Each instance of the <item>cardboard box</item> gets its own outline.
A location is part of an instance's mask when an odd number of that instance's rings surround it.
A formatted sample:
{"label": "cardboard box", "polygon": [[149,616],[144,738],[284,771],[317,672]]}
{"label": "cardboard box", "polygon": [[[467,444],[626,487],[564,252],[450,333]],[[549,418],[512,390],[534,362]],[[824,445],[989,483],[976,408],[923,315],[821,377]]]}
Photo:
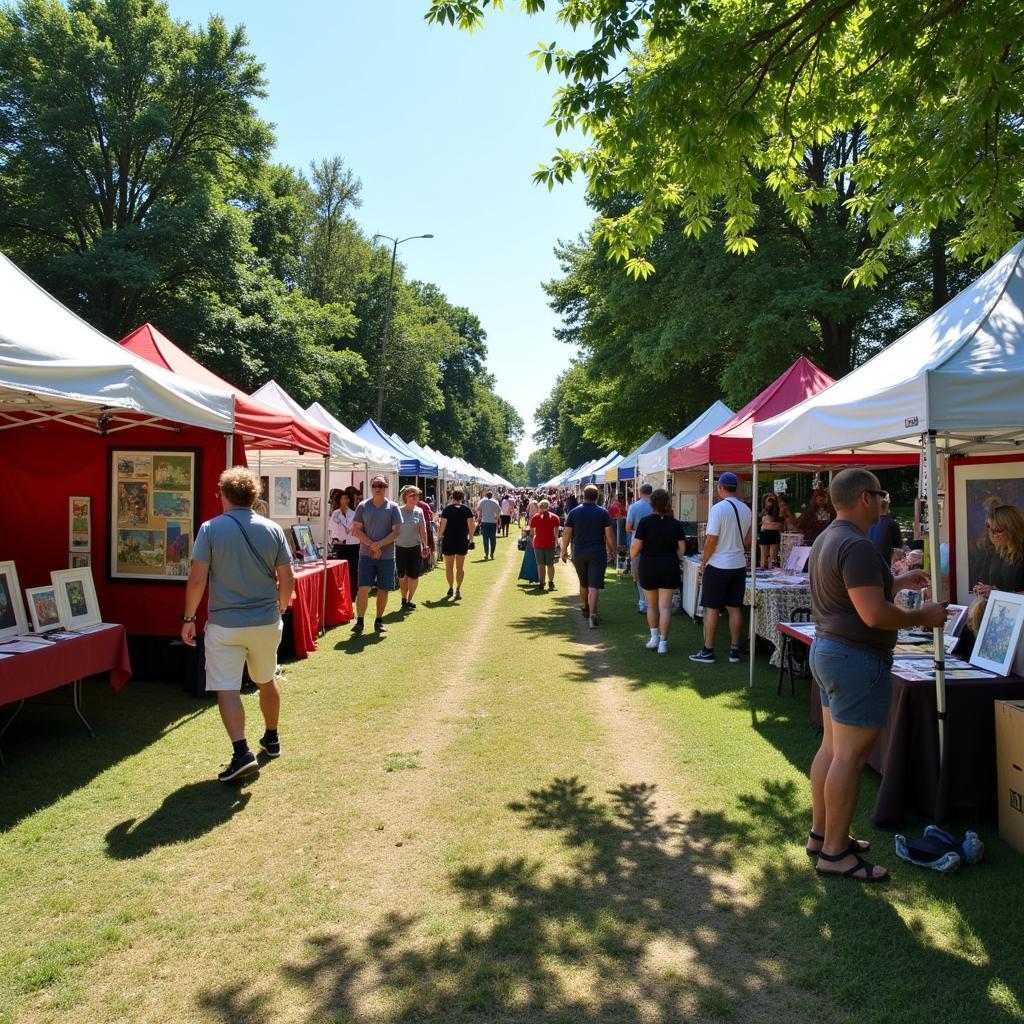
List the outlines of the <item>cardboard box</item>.
{"label": "cardboard box", "polygon": [[1000,836],[1018,851],[1024,854],[1024,701],[1005,701],[995,700],[995,711],[999,830]]}

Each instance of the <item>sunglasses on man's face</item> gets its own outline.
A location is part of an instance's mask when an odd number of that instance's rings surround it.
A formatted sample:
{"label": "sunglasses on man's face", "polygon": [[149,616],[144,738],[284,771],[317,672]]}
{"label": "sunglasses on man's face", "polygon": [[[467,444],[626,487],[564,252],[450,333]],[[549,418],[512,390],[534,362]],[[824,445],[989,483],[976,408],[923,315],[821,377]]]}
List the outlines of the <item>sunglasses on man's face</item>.
{"label": "sunglasses on man's face", "polygon": [[370,489],[386,489],[386,485],[382,484],[372,484]]}

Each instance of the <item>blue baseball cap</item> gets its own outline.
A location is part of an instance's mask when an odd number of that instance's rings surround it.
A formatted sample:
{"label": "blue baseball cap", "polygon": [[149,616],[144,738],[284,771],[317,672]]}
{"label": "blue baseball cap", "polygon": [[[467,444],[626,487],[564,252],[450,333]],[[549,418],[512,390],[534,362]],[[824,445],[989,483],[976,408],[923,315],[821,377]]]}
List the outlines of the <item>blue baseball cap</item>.
{"label": "blue baseball cap", "polygon": [[738,488],[738,484],[739,482],[737,476],[732,471],[727,471],[722,473],[718,479],[718,484],[719,486],[731,489]]}

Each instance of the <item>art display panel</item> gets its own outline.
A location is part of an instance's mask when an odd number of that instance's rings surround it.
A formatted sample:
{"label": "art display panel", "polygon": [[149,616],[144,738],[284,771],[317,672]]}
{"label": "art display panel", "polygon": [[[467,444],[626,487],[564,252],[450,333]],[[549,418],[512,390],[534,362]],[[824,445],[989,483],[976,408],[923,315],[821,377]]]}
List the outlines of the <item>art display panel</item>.
{"label": "art display panel", "polygon": [[25,634],[29,629],[28,620],[18,578],[16,567],[14,561],[2,561],[0,565],[0,639]]}
{"label": "art display panel", "polygon": [[146,450],[126,451],[112,450],[110,458],[111,499],[110,504],[110,576],[114,579],[183,579],[188,577],[197,510],[198,452],[194,450]]}
{"label": "art display panel", "polygon": [[55,571],[51,573],[51,581],[55,592],[57,608],[61,622],[66,629],[76,629],[98,624],[102,621],[93,579],[90,568]]}

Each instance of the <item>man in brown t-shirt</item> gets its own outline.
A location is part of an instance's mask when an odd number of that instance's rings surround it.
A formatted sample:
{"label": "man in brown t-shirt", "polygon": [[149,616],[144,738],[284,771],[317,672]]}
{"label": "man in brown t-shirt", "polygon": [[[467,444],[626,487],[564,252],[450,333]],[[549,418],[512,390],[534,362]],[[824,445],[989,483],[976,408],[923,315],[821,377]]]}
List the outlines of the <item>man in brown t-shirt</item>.
{"label": "man in brown t-shirt", "polygon": [[895,578],[866,531],[879,520],[881,501],[887,498],[874,474],[862,469],[845,469],[833,478],[829,492],[838,516],[814,542],[810,558],[811,599],[816,631],[809,662],[821,694],[824,730],[823,741],[810,769],[813,820],[807,850],[818,858],[818,874],[834,874],[866,882],[884,881],[889,873],[860,856],[871,844],[851,838],[849,830],[857,802],[861,772],[887,716],[890,707],[892,653],[899,629],[913,626],[942,627],[946,614],[944,605],[928,602],[911,611],[898,608],[891,602],[895,590],[920,589],[930,584],[928,575],[919,569]]}

